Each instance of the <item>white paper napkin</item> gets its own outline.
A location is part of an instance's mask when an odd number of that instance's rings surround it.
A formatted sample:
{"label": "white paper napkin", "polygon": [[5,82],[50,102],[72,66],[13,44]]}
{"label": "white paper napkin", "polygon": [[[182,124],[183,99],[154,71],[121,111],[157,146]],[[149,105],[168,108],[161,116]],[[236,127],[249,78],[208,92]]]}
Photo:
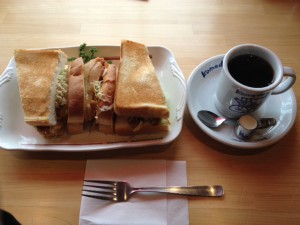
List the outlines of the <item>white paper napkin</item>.
{"label": "white paper napkin", "polygon": [[[129,201],[119,203],[82,197],[80,213],[80,225],[180,225],[189,225],[188,212],[188,203],[187,198],[183,196],[165,195],[159,194],[145,195],[136,193],[132,196]],[[129,182],[133,187],[162,186],[187,186],[186,171],[186,161],[146,160],[88,160],[85,175],[85,179],[114,180]]]}

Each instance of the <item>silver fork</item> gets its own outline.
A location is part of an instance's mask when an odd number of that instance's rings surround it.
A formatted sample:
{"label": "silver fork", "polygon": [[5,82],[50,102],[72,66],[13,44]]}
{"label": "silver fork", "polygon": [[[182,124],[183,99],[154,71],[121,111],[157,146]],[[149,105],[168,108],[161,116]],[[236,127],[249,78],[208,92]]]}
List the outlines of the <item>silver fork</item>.
{"label": "silver fork", "polygon": [[111,181],[89,180],[84,180],[84,185],[82,186],[88,189],[83,189],[82,197],[83,196],[98,199],[114,201],[119,202],[127,201],[131,195],[137,192],[155,192],[173,194],[186,195],[208,197],[220,197],[224,195],[224,191],[222,186],[218,185],[196,186],[192,186],[184,187],[180,186],[160,187],[143,187],[137,188],[131,187],[129,183],[120,181]]}

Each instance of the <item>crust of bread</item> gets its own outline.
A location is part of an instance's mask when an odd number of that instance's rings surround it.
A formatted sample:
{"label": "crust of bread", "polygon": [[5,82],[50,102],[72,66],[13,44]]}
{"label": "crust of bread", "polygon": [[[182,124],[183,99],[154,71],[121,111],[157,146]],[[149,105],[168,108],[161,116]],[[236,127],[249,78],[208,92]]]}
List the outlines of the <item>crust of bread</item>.
{"label": "crust of bread", "polygon": [[114,131],[112,126],[111,125],[107,125],[99,124],[99,131],[104,134],[114,134]]}
{"label": "crust of bread", "polygon": [[98,113],[97,119],[97,123],[99,126],[99,131],[104,133],[113,134],[114,132],[114,114],[113,110],[107,110],[109,111],[104,111],[99,114]]}
{"label": "crust of bread", "polygon": [[81,57],[75,60],[71,63],[68,77],[69,77],[68,100],[68,121],[67,119],[68,127],[68,132],[71,134],[83,132],[84,112],[84,68],[83,70],[84,63]]}
{"label": "crust of bread", "polygon": [[67,55],[60,50],[34,50],[16,49],[14,53],[16,63],[19,89],[24,113],[24,119],[26,123],[35,126],[51,126],[56,124],[55,107],[55,100],[57,77],[60,72],[63,68],[67,59]]}
{"label": "crust of bread", "polygon": [[110,111],[104,111],[99,114],[97,118],[97,123],[100,124],[109,126],[113,127],[114,119],[114,114],[113,110],[108,110]]}
{"label": "crust of bread", "polygon": [[115,113],[121,116],[131,116],[149,118],[157,117],[160,118],[169,118],[169,110],[166,104],[166,101],[153,65],[151,61],[147,47],[142,44],[126,40],[123,40],[121,46],[121,57],[118,72],[114,107]]}

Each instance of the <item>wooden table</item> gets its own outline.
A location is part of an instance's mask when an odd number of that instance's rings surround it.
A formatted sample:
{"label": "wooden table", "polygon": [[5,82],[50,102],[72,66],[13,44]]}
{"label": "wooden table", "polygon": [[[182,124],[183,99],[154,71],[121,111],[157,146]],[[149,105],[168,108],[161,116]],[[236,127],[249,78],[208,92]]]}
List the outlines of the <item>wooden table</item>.
{"label": "wooden table", "polygon": [[[54,225],[78,224],[81,196],[81,187],[87,159],[148,159],[187,160],[188,185],[220,183],[225,187],[225,197],[221,199],[203,199],[189,198],[189,216],[191,225],[239,224],[300,224],[300,142],[299,133],[300,123],[298,119],[287,136],[271,147],[258,150],[247,150],[232,148],[219,143],[208,136],[195,125],[188,111],[186,111],[181,135],[172,143],[158,148],[152,147],[101,152],[48,152],[0,151],[0,208],[9,211],[24,225],[56,224]],[[121,39],[128,39],[151,45],[160,45],[171,49],[175,55],[178,63],[187,79],[194,68],[204,60],[215,55],[224,53],[235,45],[243,43],[256,43],[270,48],[277,53],[285,65],[293,67],[300,74],[300,1],[296,0],[281,1],[277,0],[250,0],[246,1],[234,0],[215,0],[211,1],[201,0],[156,0],[142,1],[135,0],[97,1],[63,0],[59,1],[15,0],[0,0],[0,72],[4,70],[15,48],[37,48],[81,45],[84,41],[90,45],[109,44],[118,45]],[[299,78],[294,87],[295,96],[300,96],[300,83]]]}

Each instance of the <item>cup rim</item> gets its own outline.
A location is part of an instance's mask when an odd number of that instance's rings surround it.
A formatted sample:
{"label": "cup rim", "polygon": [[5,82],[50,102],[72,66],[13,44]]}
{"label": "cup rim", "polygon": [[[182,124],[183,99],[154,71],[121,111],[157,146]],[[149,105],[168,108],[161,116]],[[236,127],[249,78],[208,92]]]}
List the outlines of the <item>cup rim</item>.
{"label": "cup rim", "polygon": [[[228,52],[224,55],[223,64],[223,70],[224,70],[227,77],[235,84],[240,87],[249,91],[258,91],[262,92],[269,91],[273,89],[279,85],[283,77],[283,66],[280,59],[279,58],[274,52],[267,48],[263,46],[255,44],[241,44],[236,46],[235,46],[227,51]],[[274,71],[274,76],[275,78],[273,82],[269,85],[265,87],[253,87],[247,86],[241,83],[234,79],[230,73],[228,68],[228,64],[229,60],[235,56],[240,55],[244,53],[248,53],[245,51],[253,51],[253,49],[257,49],[260,52],[265,52],[273,59],[271,64],[269,60],[264,57],[263,58],[268,61],[270,65],[271,65]],[[242,53],[239,52],[242,50]],[[255,53],[251,53],[254,54],[255,56]]]}

